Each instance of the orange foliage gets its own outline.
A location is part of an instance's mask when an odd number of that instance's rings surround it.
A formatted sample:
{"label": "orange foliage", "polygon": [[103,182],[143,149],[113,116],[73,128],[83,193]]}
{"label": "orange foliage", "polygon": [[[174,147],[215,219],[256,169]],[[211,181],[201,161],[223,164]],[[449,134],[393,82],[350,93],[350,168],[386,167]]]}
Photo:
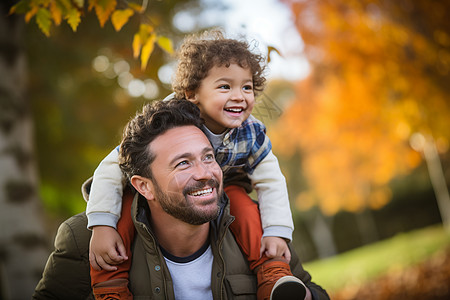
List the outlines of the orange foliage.
{"label": "orange foliage", "polygon": [[[292,9],[299,30],[305,43],[305,51],[313,67],[313,73],[307,80],[298,84],[297,98],[282,116],[270,133],[274,148],[279,155],[289,157],[300,151],[302,157],[302,167],[310,189],[297,196],[298,208],[305,209],[317,203],[325,214],[333,214],[341,210],[358,211],[365,207],[380,208],[390,200],[391,194],[388,184],[395,176],[408,173],[420,163],[422,157],[409,146],[409,138],[415,131],[431,134],[448,145],[450,133],[447,129],[450,112],[448,101],[449,93],[450,50],[449,21],[439,11],[440,5],[450,5],[436,2],[417,1],[413,4],[408,2],[331,0],[327,1],[286,1]],[[416,12],[424,14],[423,18],[417,18]],[[413,7],[401,7],[406,3]]]}

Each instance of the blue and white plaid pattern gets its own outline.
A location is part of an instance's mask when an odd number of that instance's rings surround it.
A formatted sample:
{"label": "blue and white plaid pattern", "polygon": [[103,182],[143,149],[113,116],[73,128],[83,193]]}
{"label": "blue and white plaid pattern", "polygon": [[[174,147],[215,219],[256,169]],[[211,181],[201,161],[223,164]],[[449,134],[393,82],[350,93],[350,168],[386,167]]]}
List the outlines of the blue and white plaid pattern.
{"label": "blue and white plaid pattern", "polygon": [[270,140],[266,134],[266,129],[263,123],[250,115],[248,119],[242,123],[239,127],[232,129],[226,134],[223,140],[222,145],[215,149],[216,160],[221,167],[225,178],[234,177],[238,174],[246,173],[248,174],[252,174],[255,168],[267,155],[270,151],[272,147]]}

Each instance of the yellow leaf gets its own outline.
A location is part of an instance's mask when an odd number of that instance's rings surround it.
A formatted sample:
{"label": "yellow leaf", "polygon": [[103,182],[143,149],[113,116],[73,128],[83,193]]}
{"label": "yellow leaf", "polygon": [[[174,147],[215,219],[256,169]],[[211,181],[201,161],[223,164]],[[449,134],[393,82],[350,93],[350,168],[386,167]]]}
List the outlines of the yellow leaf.
{"label": "yellow leaf", "polygon": [[48,37],[50,36],[51,17],[50,13],[47,9],[43,8],[42,8],[38,10],[36,14],[36,22],[38,26],[44,34]]}
{"label": "yellow leaf", "polygon": [[141,69],[144,70],[145,70],[148,63],[149,58],[152,52],[153,52],[154,46],[156,40],[156,36],[153,32],[142,47],[141,56]]}
{"label": "yellow leaf", "polygon": [[153,26],[152,26],[148,24],[141,24],[140,27],[139,32],[141,36],[141,40],[144,41],[146,41],[149,37],[150,35],[154,30]]}
{"label": "yellow leaf", "polygon": [[38,6],[32,6],[32,7],[25,15],[25,20],[27,24],[35,14],[38,12],[39,8]]}
{"label": "yellow leaf", "polygon": [[137,12],[141,12],[142,8],[142,6],[136,3],[128,3],[128,7],[132,9]]}
{"label": "yellow leaf", "polygon": [[129,19],[134,13],[134,12],[132,9],[128,8],[129,9],[121,10],[116,10],[111,16],[111,21],[116,31],[120,31],[121,28],[127,23]]}
{"label": "yellow leaf", "polygon": [[170,54],[173,54],[174,51],[172,41],[168,38],[164,36],[159,36],[157,40],[157,42],[158,46]]}
{"label": "yellow leaf", "polygon": [[133,49],[133,54],[134,58],[140,57],[139,56],[142,45],[146,43],[146,42],[149,38],[150,34],[153,32],[154,28],[151,26],[147,24],[141,24],[139,30],[134,36],[132,47]]}
{"label": "yellow leaf", "polygon": [[89,0],[88,12],[89,11],[91,11],[97,4],[98,0]]}
{"label": "yellow leaf", "polygon": [[269,63],[271,60],[270,56],[272,52],[276,52],[278,55],[282,56],[278,49],[272,46],[268,46],[267,48],[268,52],[267,57],[267,62]]}
{"label": "yellow leaf", "polygon": [[134,35],[132,46],[133,50],[133,54],[134,58],[137,58],[139,56],[141,47],[142,46],[141,41],[140,35],[139,32]]}
{"label": "yellow leaf", "polygon": [[81,15],[77,8],[73,8],[71,9],[70,9],[65,17],[65,18],[70,26],[74,32],[76,31],[79,24],[81,20]]}
{"label": "yellow leaf", "polygon": [[60,25],[62,18],[62,14],[61,7],[55,2],[57,1],[53,1],[51,2],[49,7],[51,16],[54,21],[54,22],[56,25]]}
{"label": "yellow leaf", "polygon": [[78,8],[83,8],[84,6],[84,0],[73,0],[73,1],[76,5]]}
{"label": "yellow leaf", "polygon": [[104,25],[113,11],[115,10],[117,4],[117,0],[98,0],[96,4],[94,5],[95,7],[95,11],[101,27],[104,27]]}

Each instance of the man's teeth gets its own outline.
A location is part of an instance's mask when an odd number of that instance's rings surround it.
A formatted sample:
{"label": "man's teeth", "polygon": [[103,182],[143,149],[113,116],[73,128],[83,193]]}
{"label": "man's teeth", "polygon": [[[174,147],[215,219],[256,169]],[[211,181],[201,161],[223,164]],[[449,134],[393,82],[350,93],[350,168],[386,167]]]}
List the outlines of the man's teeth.
{"label": "man's teeth", "polygon": [[224,110],[228,111],[233,112],[239,113],[237,112],[241,112],[244,110],[241,108],[227,108]]}
{"label": "man's teeth", "polygon": [[211,188],[209,188],[207,189],[195,191],[191,193],[188,193],[192,196],[200,196],[212,193],[213,189]]}

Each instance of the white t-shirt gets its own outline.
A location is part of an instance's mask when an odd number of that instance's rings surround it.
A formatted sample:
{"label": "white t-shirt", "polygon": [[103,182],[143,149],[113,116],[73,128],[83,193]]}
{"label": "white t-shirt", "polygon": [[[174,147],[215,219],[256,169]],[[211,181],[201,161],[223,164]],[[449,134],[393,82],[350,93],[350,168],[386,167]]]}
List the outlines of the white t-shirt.
{"label": "white t-shirt", "polygon": [[211,247],[207,245],[189,257],[185,257],[181,258],[172,256],[163,250],[164,257],[172,278],[175,296],[175,299],[180,300],[202,300],[213,299],[211,287],[211,278],[213,258]]}

